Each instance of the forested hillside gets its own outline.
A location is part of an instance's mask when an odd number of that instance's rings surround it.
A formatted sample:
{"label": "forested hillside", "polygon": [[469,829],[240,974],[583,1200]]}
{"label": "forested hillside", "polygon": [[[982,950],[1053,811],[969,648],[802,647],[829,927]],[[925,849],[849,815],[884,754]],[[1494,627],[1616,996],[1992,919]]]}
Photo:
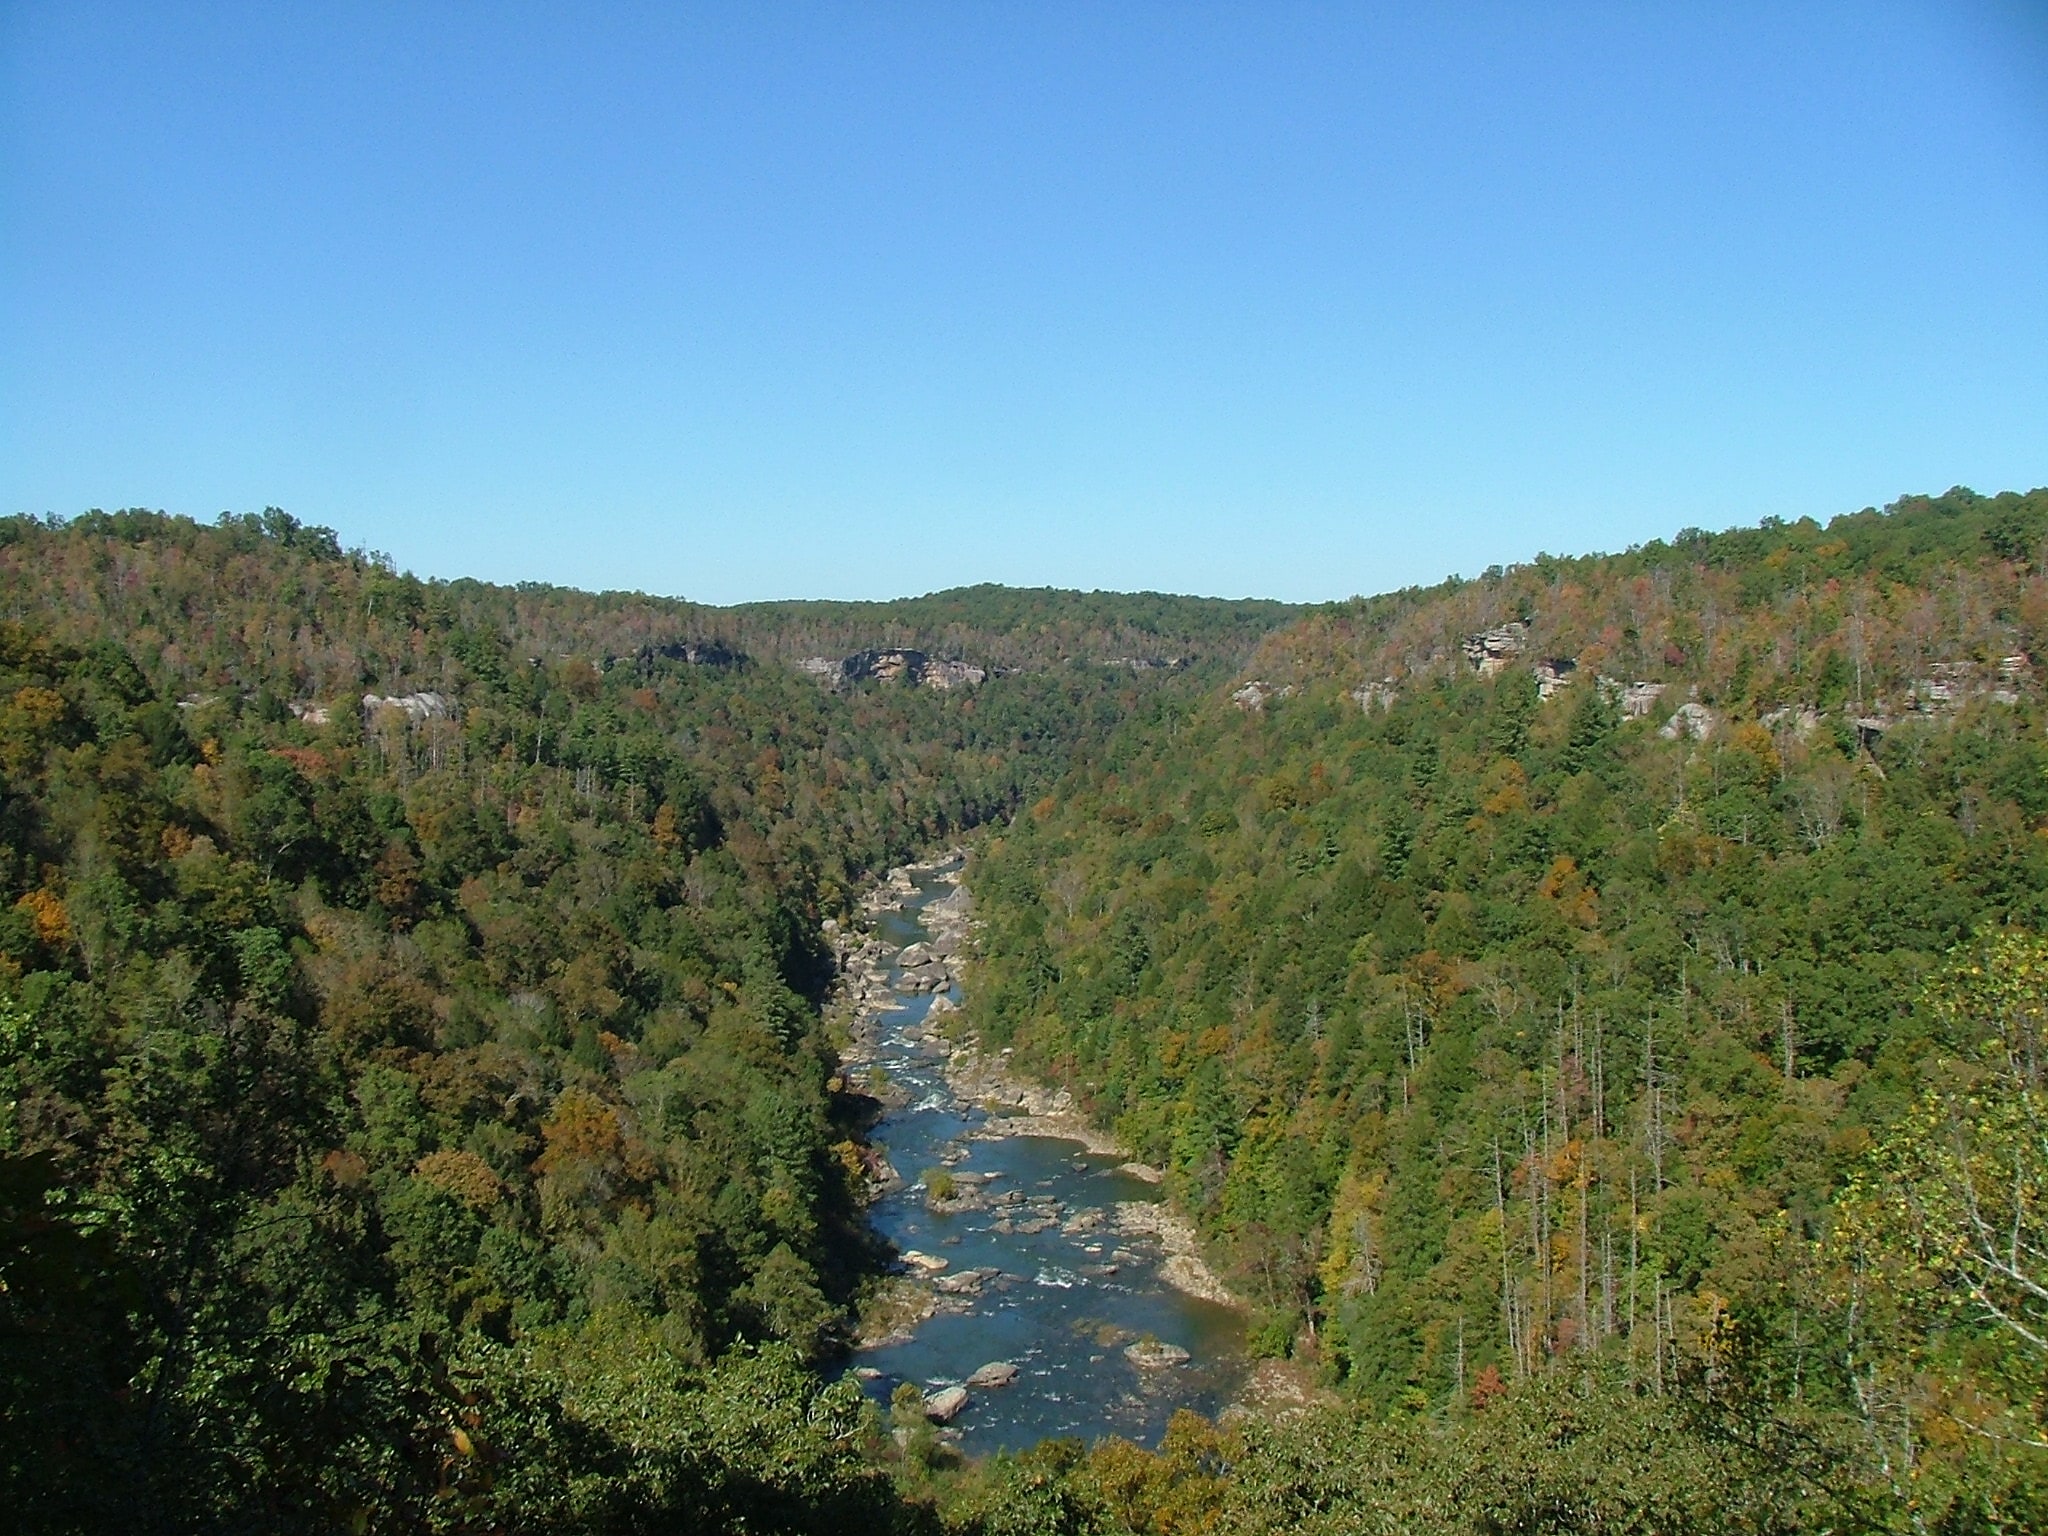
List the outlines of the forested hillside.
{"label": "forested hillside", "polygon": [[[1321,608],[977,588],[894,604],[699,606],[631,595],[417,580],[277,512],[206,526],[147,512],[0,522],[0,1490],[21,1529],[1028,1532],[2037,1530],[2048,1523],[2048,1112],[2041,1043],[2048,977],[2048,496],[1950,494],[1816,524],[1770,524]],[[891,862],[964,838],[982,922],[966,1025],[1076,1096],[1152,1162],[1254,1309],[1254,1345],[1329,1399],[1296,1419],[1177,1422],[1156,1454],[1114,1441],[958,1466],[912,1404],[893,1427],[832,1375],[854,1302],[880,1261],[860,1211],[864,1099],[846,1090],[818,1008],[831,974],[819,928]]]}
{"label": "forested hillside", "polygon": [[2048,497],[1952,494],[1834,520],[1681,537],[1613,558],[1551,560],[1321,612],[1268,638],[1245,675],[1200,699],[1159,697],[1080,770],[981,848],[971,876],[988,921],[969,1016],[984,1038],[1071,1087],[1141,1156],[1158,1162],[1258,1311],[1259,1346],[1298,1358],[1369,1414],[1463,1415],[1521,1379],[1591,1373],[1655,1395],[1708,1363],[1721,1390],[1752,1394],[1757,1424],[1792,1406],[1842,1428],[1840,1477],[1906,1485],[1917,1459],[1985,1457],[2039,1492],[2043,1433],[2048,1130],[2040,1078],[2041,932],[2048,929],[2048,717],[2035,658],[2048,658]]}
{"label": "forested hillside", "polygon": [[[660,1513],[709,1521],[851,1518],[886,1492],[858,1457],[856,1394],[823,1390],[804,1366],[833,1352],[873,1252],[856,1208],[861,1165],[817,1010],[830,970],[818,927],[872,871],[1035,796],[1152,687],[1202,671],[1093,665],[1067,648],[1117,650],[1135,625],[1172,654],[1241,662],[1261,614],[1192,600],[1044,599],[1029,643],[1003,639],[1009,673],[953,690],[813,677],[721,644],[705,610],[657,600],[414,580],[278,513],[203,526],[143,512],[0,524],[0,770],[6,777],[0,901],[0,1357],[9,1512],[32,1527],[89,1528],[146,1510],[163,1528],[612,1528]],[[946,604],[944,641],[980,652],[973,593]],[[908,618],[892,633],[841,630],[872,645],[925,634]],[[735,637],[774,639],[774,620],[755,614]]]}

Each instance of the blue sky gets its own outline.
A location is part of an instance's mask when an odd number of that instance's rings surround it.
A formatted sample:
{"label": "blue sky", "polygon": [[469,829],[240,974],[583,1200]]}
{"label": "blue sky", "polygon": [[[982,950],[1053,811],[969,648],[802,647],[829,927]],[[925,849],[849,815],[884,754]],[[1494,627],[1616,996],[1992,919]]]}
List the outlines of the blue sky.
{"label": "blue sky", "polygon": [[278,504],[424,574],[638,588],[705,599],[895,596],[980,580],[1322,599],[1767,515],[1832,515],[1913,491],[2048,483],[2048,21],[2026,4],[1196,5],[126,5],[0,1],[0,512],[147,505],[204,517]]}

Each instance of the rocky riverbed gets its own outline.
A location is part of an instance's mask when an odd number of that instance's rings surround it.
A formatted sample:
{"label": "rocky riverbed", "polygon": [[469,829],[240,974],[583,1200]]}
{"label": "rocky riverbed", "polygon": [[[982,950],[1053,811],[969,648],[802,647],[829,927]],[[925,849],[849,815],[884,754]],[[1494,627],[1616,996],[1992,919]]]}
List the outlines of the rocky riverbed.
{"label": "rocky riverbed", "polygon": [[898,870],[866,900],[860,929],[830,934],[841,956],[845,1070],[886,1105],[871,1135],[876,1183],[871,1219],[900,1252],[899,1270],[866,1307],[856,1373],[880,1403],[906,1381],[918,1386],[930,1417],[971,1450],[1027,1445],[1049,1435],[1156,1437],[1175,1406],[1222,1410],[1245,1379],[1241,1314],[1218,1278],[1202,1263],[1191,1226],[1160,1201],[1159,1172],[1136,1163],[1086,1121],[1067,1096],[1011,1075],[1003,1057],[950,1041],[942,1025],[959,1004],[960,969],[972,942],[972,904],[956,856]]}

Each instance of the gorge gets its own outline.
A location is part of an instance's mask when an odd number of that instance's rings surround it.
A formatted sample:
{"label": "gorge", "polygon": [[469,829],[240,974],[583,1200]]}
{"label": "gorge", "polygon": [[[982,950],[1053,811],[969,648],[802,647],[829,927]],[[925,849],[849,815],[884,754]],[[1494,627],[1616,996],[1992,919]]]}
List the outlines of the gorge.
{"label": "gorge", "polygon": [[[977,588],[894,604],[713,609],[630,595],[417,580],[279,513],[207,526],[144,511],[0,522],[0,1394],[0,1481],[30,1531],[99,1530],[146,1506],[170,1529],[872,1530],[988,1536],[1132,1532],[2038,1530],[2048,1519],[2039,1416],[2040,1026],[2048,966],[2047,495],[1952,493],[1818,522],[1767,523],[1318,608]],[[982,667],[955,687],[803,669],[806,658],[890,651]],[[1981,1252],[1968,1220],[1989,1210],[2018,1247]]]}

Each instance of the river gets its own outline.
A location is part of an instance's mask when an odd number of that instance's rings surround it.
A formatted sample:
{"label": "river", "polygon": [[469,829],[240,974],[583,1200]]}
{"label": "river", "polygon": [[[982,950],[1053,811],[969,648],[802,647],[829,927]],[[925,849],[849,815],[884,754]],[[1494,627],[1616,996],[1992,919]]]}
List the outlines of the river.
{"label": "river", "polygon": [[[1047,1437],[1072,1436],[1090,1442],[1113,1433],[1153,1446],[1175,1408],[1214,1415],[1229,1403],[1246,1376],[1243,1318],[1232,1308],[1185,1293],[1161,1279],[1162,1249],[1118,1204],[1158,1202],[1157,1186],[1122,1169],[1122,1158],[1058,1136],[992,1133],[989,1112],[960,1098],[946,1080],[946,1050],[926,1024],[936,996],[958,1004],[957,985],[935,994],[905,990],[897,950],[932,941],[924,909],[953,892],[953,865],[912,870],[913,891],[877,913],[877,936],[886,947],[888,994],[863,1021],[855,1060],[886,1073],[893,1107],[871,1131],[871,1141],[901,1175],[869,1209],[874,1226],[910,1259],[906,1268],[933,1289],[937,1310],[907,1333],[856,1354],[853,1364],[869,1394],[885,1406],[899,1383],[913,1381],[929,1396],[966,1382],[967,1400],[943,1433],[970,1454],[1027,1446]],[[922,1181],[935,1168],[952,1176],[957,1199],[935,1208]],[[1008,1385],[984,1387],[967,1382],[979,1368],[1003,1361],[1017,1369]],[[1156,1359],[1187,1351],[1181,1364],[1139,1364],[1126,1351]]]}

